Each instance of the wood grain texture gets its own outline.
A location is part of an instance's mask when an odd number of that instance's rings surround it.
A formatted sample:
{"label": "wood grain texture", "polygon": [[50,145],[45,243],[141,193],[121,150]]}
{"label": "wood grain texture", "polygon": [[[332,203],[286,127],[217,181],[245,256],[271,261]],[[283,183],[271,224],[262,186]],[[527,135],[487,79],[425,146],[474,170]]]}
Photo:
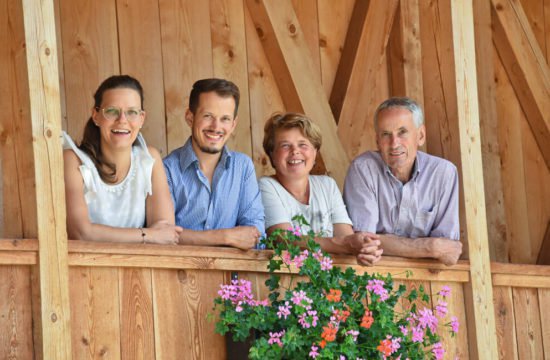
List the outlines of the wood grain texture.
{"label": "wood grain texture", "polygon": [[547,230],[550,225],[550,201],[545,200],[550,198],[550,168],[546,167],[543,157],[539,150],[531,128],[525,116],[522,116],[520,120],[522,149],[525,179],[525,196],[528,214],[527,215],[530,233],[530,263],[535,263],[539,255]]}
{"label": "wood grain texture", "polygon": [[[341,58],[348,29],[352,16],[355,16],[354,8],[355,2],[352,0],[340,0],[337,3],[331,0],[317,0],[319,24],[319,37],[321,76],[323,86],[326,96],[330,99],[334,83],[336,79],[336,73]],[[356,4],[367,3],[369,1],[361,1]]]}
{"label": "wood grain texture", "polygon": [[71,358],[69,297],[67,251],[66,218],[63,173],[63,166],[61,150],[61,115],[56,38],[53,1],[42,2],[38,5],[31,1],[23,1],[27,63],[32,134],[32,144],[35,168],[37,220],[37,228],[39,243],[39,257],[42,331],[43,343],[36,346],[42,346],[44,358],[67,359]]}
{"label": "wood grain texture", "polygon": [[[398,3],[396,0],[383,2],[375,1],[370,2],[365,21],[361,31],[360,39],[347,86],[342,101],[340,111],[338,111],[337,101],[331,100],[332,108],[338,121],[338,136],[344,141],[346,152],[350,158],[357,156],[363,149],[362,145],[366,137],[372,144],[374,137],[374,130],[372,125],[372,115],[381,100],[373,95],[378,92],[372,90],[372,84],[379,83],[376,79],[384,73],[381,67],[385,62],[386,49]],[[368,147],[372,149],[372,145]]]}
{"label": "wood grain texture", "polygon": [[101,82],[108,77],[120,73],[119,60],[119,49],[115,0],[101,0],[92,2],[83,0],[59,0],[60,14],[62,20],[61,38],[63,51],[64,79],[66,102],[67,127],[65,129],[75,141],[80,141],[85,124],[90,116],[94,105],[93,94]]}
{"label": "wood grain texture", "polygon": [[323,91],[319,73],[314,71],[313,62],[307,54],[307,45],[293,8],[290,3],[283,2],[273,3],[269,1],[257,1],[248,0],[247,4],[256,26],[258,32],[263,33],[260,37],[263,46],[271,65],[287,110],[302,112],[311,118],[318,124],[324,136],[324,145],[320,151],[327,169],[327,173],[335,178],[336,182],[342,187],[349,160],[339,139],[336,134],[336,124],[325,95]]}
{"label": "wood grain texture", "polygon": [[314,65],[313,71],[321,74],[320,55],[319,21],[318,14],[318,0],[291,0],[297,18],[304,35],[309,53]]}
{"label": "wood grain texture", "polygon": [[550,289],[538,289],[539,314],[541,326],[543,346],[543,350],[546,358],[550,353],[550,313],[547,311],[550,307]]}
{"label": "wood grain texture", "polygon": [[516,320],[515,326],[517,334],[517,338],[518,354],[521,359],[544,359],[539,307],[538,297],[536,289],[517,288],[513,288],[514,315]]}
{"label": "wood grain texture", "polygon": [[120,316],[121,348],[121,359],[126,359],[131,360],[138,359],[143,360],[155,358],[155,344],[152,297],[152,277],[150,269],[120,269],[119,274]]}
{"label": "wood grain texture", "polygon": [[208,1],[168,0],[159,0],[161,32],[164,86],[166,113],[167,148],[169,152],[183,145],[192,132],[185,122],[185,111],[188,107],[189,94],[195,81],[204,78],[213,77],[211,36],[210,31],[210,10]]}
{"label": "wood grain texture", "polygon": [[32,359],[34,356],[33,345],[31,295],[30,270],[28,266],[0,266],[0,358],[7,359]]}
{"label": "wood grain texture", "polygon": [[524,116],[516,98],[503,66],[499,58],[495,58],[496,98],[499,117],[498,127],[501,163],[501,167],[507,224],[510,261],[516,263],[533,263],[531,256],[531,242],[522,240],[531,238],[528,217],[528,211],[526,198],[525,169],[523,162],[523,148],[521,142],[521,117]]}
{"label": "wood grain texture", "polygon": [[214,76],[231,80],[239,87],[241,100],[239,107],[237,126],[230,138],[228,145],[231,149],[252,156],[251,120],[250,115],[248,72],[247,66],[246,43],[244,16],[244,6],[242,0],[210,0],[210,11],[213,65]]}
{"label": "wood grain texture", "polygon": [[0,156],[2,164],[2,211],[4,215],[3,230],[3,237],[36,237],[36,195],[33,190],[35,186],[33,149],[28,145],[32,140],[28,80],[22,5],[21,1],[5,0],[0,5],[0,43],[4,45],[4,50],[0,55],[0,105],[5,115],[0,118]]}
{"label": "wood grain texture", "polygon": [[525,114],[534,134],[547,167],[550,167],[550,116],[550,69],[533,33],[519,0],[492,0],[495,21],[494,32],[495,44]]}
{"label": "wood grain texture", "polygon": [[185,353],[185,358],[194,359],[223,359],[225,352],[225,341],[223,337],[214,333],[215,323],[206,319],[208,313],[212,313],[213,299],[218,296],[219,285],[224,283],[224,273],[220,271],[170,270],[154,270],[153,282],[155,309],[155,331],[158,332],[157,341],[159,359],[171,359],[180,357]]}
{"label": "wood grain texture", "polygon": [[[463,285],[458,283],[447,283],[433,282],[431,285],[433,308],[437,306],[439,300],[447,303],[448,315],[440,320],[438,328],[438,332],[441,336],[446,352],[445,357],[451,359],[469,359],[468,328],[466,320]],[[449,324],[454,315],[460,324],[458,333],[452,337],[449,326],[444,324]],[[438,295],[443,286],[448,286],[451,290],[450,296],[444,298]]]}
{"label": "wood grain texture", "polygon": [[253,160],[258,178],[262,176],[268,176],[273,174],[274,170],[271,166],[268,156],[264,152],[262,143],[264,135],[264,125],[266,120],[275,112],[283,112],[285,108],[284,104],[273,74],[247,6],[245,6],[245,19],[248,69],[249,95]]}
{"label": "wood grain texture", "polygon": [[121,333],[120,310],[119,277],[119,270],[115,268],[74,267],[70,269],[69,277],[71,285],[70,289],[71,307],[72,343],[73,359],[121,359]]}
{"label": "wood grain texture", "polygon": [[146,119],[141,130],[148,144],[153,146],[159,150],[164,157],[167,153],[165,104],[164,100],[163,67],[161,34],[159,14],[159,6],[157,1],[139,0],[118,0],[116,4],[119,51],[120,55],[120,73],[132,75],[139,80],[144,89],[144,107],[146,111]]}
{"label": "wood grain texture", "polygon": [[497,332],[497,338],[499,346],[499,359],[518,359],[517,338],[515,325],[516,323],[516,319],[514,313],[514,304],[512,296],[512,287],[505,287],[495,286],[493,290],[494,294],[494,304]]}
{"label": "wood grain texture", "polygon": [[422,69],[422,54],[420,34],[420,27],[419,4],[418,0],[400,0],[397,11],[388,45],[389,60],[391,76],[391,92],[392,96],[408,96],[414,99],[423,107],[424,94],[423,92]]}
{"label": "wood grain texture", "polygon": [[537,259],[537,265],[550,265],[550,221],[547,226],[547,227],[544,238],[541,245]]}
{"label": "wood grain texture", "polygon": [[477,322],[486,326],[476,326],[477,347],[478,353],[482,351],[490,358],[497,358],[497,343],[490,271],[490,259],[488,245],[488,237],[484,188],[483,183],[479,180],[483,178],[483,170],[480,133],[475,51],[474,44],[474,26],[472,1],[456,2],[452,1],[451,6],[451,12],[453,36],[453,49],[455,61],[456,90],[460,143],[460,151],[462,162],[462,170],[464,189],[468,189],[464,196],[468,237],[471,278],[471,284],[474,295],[473,306]]}
{"label": "wood grain texture", "polygon": [[[460,189],[464,189],[463,183],[460,142],[458,124],[457,94],[452,29],[449,25],[452,21],[449,1],[438,0],[438,1],[419,1],[420,21],[420,31],[422,46],[422,67],[427,153],[447,159],[457,166],[459,177]],[[460,237],[463,244],[463,258],[467,258],[469,252],[465,216],[464,191],[459,191]]]}
{"label": "wood grain texture", "polygon": [[499,151],[498,124],[499,119],[496,106],[496,89],[494,72],[492,34],[491,5],[490,0],[473,1],[474,11],[474,20],[476,43],[476,63],[478,82],[480,127],[483,164],[484,169],[483,173],[486,202],[487,220],[489,236],[489,248],[492,261],[509,262],[509,246],[507,236],[506,214],[504,208],[503,182],[500,169],[501,160]]}

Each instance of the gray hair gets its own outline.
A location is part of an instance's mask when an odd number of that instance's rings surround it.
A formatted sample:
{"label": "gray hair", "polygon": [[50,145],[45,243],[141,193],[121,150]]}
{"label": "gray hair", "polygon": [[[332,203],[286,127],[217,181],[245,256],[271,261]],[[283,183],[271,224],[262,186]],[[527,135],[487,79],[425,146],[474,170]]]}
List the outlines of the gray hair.
{"label": "gray hair", "polygon": [[378,116],[380,112],[384,110],[398,108],[402,108],[410,111],[412,115],[413,121],[416,127],[419,128],[424,122],[424,117],[423,112],[419,104],[414,100],[408,97],[391,97],[380,104],[376,110],[374,116],[374,123],[375,129],[377,129],[378,123]]}

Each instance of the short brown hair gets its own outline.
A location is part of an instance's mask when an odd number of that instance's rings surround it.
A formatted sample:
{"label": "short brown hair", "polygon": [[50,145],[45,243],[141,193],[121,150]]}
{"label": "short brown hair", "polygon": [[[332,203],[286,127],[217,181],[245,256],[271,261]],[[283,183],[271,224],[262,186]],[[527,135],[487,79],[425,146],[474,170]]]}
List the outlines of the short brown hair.
{"label": "short brown hair", "polygon": [[264,128],[264,132],[263,147],[270,160],[272,166],[273,166],[272,155],[275,145],[275,136],[277,131],[281,129],[286,129],[299,128],[303,136],[305,136],[312,144],[316,150],[320,149],[322,142],[322,137],[320,129],[313,121],[303,114],[288,112],[289,113],[277,114],[272,115],[267,121]]}
{"label": "short brown hair", "polygon": [[209,78],[196,81],[193,85],[189,99],[189,108],[191,113],[195,114],[199,104],[200,93],[214,92],[221,97],[231,97],[234,99],[235,103],[234,117],[236,117],[238,111],[240,96],[239,88],[232,82],[228,80],[215,78]]}

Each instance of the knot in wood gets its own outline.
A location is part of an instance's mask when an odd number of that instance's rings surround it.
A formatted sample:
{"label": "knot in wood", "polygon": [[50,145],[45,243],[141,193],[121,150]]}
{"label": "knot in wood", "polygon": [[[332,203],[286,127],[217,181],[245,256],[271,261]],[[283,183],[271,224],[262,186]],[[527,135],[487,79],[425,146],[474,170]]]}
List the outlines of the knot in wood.
{"label": "knot in wood", "polygon": [[297,30],[296,25],[295,25],[292,23],[291,22],[288,26],[289,34],[290,32],[291,36],[295,36],[297,34]]}
{"label": "knot in wood", "polygon": [[57,320],[57,316],[55,312],[51,314],[51,320],[54,324]]}
{"label": "knot in wood", "polygon": [[49,47],[46,47],[45,50],[45,55],[48,56],[50,55],[51,51]]}
{"label": "knot in wood", "polygon": [[264,32],[262,28],[258,26],[257,28],[256,26],[256,30],[258,35],[261,41],[262,40],[264,39]]}

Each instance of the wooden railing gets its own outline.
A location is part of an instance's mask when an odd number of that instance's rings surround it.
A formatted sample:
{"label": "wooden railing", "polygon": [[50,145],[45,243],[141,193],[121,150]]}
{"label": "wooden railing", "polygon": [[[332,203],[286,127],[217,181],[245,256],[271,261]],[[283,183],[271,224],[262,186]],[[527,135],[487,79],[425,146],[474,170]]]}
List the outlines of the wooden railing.
{"label": "wooden railing", "polygon": [[[264,299],[268,291],[263,284],[267,276],[267,265],[270,251],[241,251],[229,248],[107,244],[69,241],[69,273],[72,349],[74,359],[100,358],[151,359],[225,359],[225,345],[223,337],[214,333],[214,323],[205,319],[212,311],[213,300],[221,283],[227,283],[232,276],[249,279],[257,296]],[[526,358],[537,359],[550,355],[550,328],[547,310],[550,304],[550,267],[500,264],[492,264],[492,271],[500,355],[504,359]],[[33,331],[33,321],[39,314],[36,278],[34,274],[38,248],[36,240],[0,240],[0,358],[28,359],[40,356],[34,348],[33,338],[41,335]],[[452,295],[448,302],[450,312],[458,317],[461,327],[458,337],[444,336],[448,359],[471,357],[467,333],[484,324],[476,324],[468,313],[465,296],[470,279],[469,263],[462,261],[451,268],[426,260],[414,260],[386,257],[374,268],[358,266],[353,257],[335,255],[334,263],[339,266],[353,267],[358,271],[391,272],[398,283],[403,283],[410,287],[422,285],[434,295],[444,284],[451,287]],[[412,276],[406,277],[405,270],[412,270]]]}

